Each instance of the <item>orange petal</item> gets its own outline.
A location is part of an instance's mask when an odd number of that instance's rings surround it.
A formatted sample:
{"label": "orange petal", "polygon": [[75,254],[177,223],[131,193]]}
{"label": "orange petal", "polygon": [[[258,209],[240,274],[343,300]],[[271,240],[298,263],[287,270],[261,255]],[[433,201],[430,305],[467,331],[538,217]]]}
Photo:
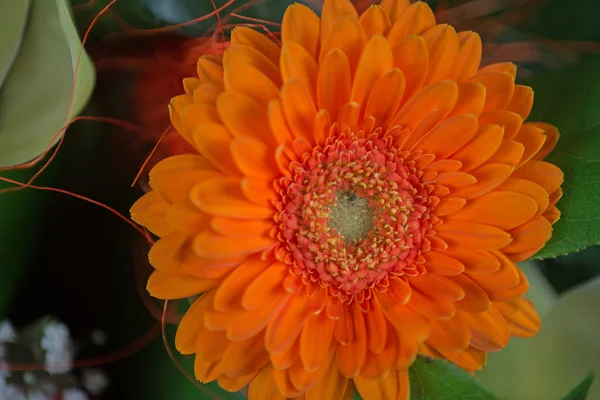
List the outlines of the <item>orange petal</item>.
{"label": "orange petal", "polygon": [[483,351],[477,349],[470,347],[463,351],[442,351],[443,356],[447,358],[451,361],[456,364],[460,367],[469,371],[480,370],[485,366],[487,358],[487,353]]}
{"label": "orange petal", "polygon": [[281,76],[278,65],[279,60],[279,56],[277,56],[277,60],[273,61],[264,53],[250,46],[237,44],[229,46],[223,55],[223,64],[226,67],[232,63],[243,63],[255,67],[272,80],[277,87],[280,87],[282,83]]}
{"label": "orange petal", "polygon": [[545,243],[549,240],[552,234],[552,225],[542,215],[509,232],[513,237],[513,241],[503,249],[503,252],[510,253],[515,253],[530,250],[538,250],[542,248]]}
{"label": "orange petal", "polygon": [[284,144],[288,142],[293,138],[291,130],[285,118],[281,101],[273,100],[269,102],[267,108],[267,112],[269,121],[269,125],[272,133],[275,140],[279,145]]}
{"label": "orange petal", "polygon": [[510,74],[502,72],[481,72],[465,81],[467,82],[478,82],[483,84],[486,88],[486,102],[483,111],[504,110],[509,103],[514,91],[514,79]]}
{"label": "orange petal", "polygon": [[194,374],[197,380],[203,383],[207,383],[215,380],[218,378],[219,374],[218,362],[207,362],[196,355],[194,362]]}
{"label": "orange petal", "polygon": [[268,180],[276,177],[277,167],[274,160],[274,151],[261,141],[247,136],[241,136],[233,139],[230,145],[231,153],[234,161],[241,172],[246,176],[264,179]]}
{"label": "orange petal", "polygon": [[[382,35],[374,35],[368,42],[359,60],[350,96],[350,100],[362,105],[364,107],[374,86],[383,74],[393,67],[393,62],[392,53],[388,43]],[[374,58],[379,62],[373,63]]]}
{"label": "orange petal", "polygon": [[537,211],[535,217],[540,215],[549,207],[549,197],[547,192],[539,185],[533,182],[527,180],[516,178],[509,178],[501,185],[496,189],[500,191],[508,191],[527,195],[535,201],[537,205]]}
{"label": "orange petal", "polygon": [[515,85],[514,92],[510,102],[507,107],[506,110],[519,114],[525,121],[530,113],[533,106],[534,96],[532,88],[528,86],[519,85]]}
{"label": "orange petal", "polygon": [[462,165],[462,170],[468,172],[484,163],[497,152],[502,142],[504,131],[503,127],[496,125],[480,125],[478,131],[472,140],[451,156],[453,159],[461,161]]}
{"label": "orange petal", "polygon": [[[327,34],[324,30],[323,25],[325,18],[321,18],[322,24],[322,43],[320,55],[320,64],[323,60],[323,57],[333,49],[340,49],[346,55],[352,72],[354,72],[367,40],[366,34],[357,19],[347,15],[338,17],[336,21],[334,29]],[[347,0],[334,0],[339,1],[347,2]],[[353,6],[351,5],[352,9],[356,12]],[[324,6],[323,11],[327,10]]]}
{"label": "orange petal", "polygon": [[492,252],[501,262],[500,268],[495,272],[488,274],[476,274],[469,277],[475,282],[488,292],[513,288],[519,283],[520,277],[516,265],[506,258],[504,254],[500,252]]}
{"label": "orange petal", "polygon": [[432,153],[439,159],[444,159],[459,149],[471,140],[476,133],[478,128],[477,118],[473,115],[468,114],[454,117],[443,122],[426,135],[416,146],[416,149],[421,150],[425,153]]}
{"label": "orange petal", "polygon": [[203,83],[196,86],[193,92],[193,102],[197,104],[212,104],[212,105],[216,104],[216,98],[220,92],[219,88],[209,83]]}
{"label": "orange petal", "polygon": [[269,358],[262,344],[264,335],[260,334],[243,341],[233,341],[229,343],[220,363],[220,368],[223,373],[230,377],[241,377],[251,374],[255,374],[268,364]]}
{"label": "orange petal", "polygon": [[425,2],[416,2],[408,7],[398,18],[394,23],[388,34],[388,41],[392,47],[402,41],[410,35],[416,34],[420,35],[427,30],[435,26],[435,17],[430,7]]}
{"label": "orange petal", "polygon": [[170,225],[167,217],[167,213],[169,206],[167,203],[161,200],[153,203],[146,209],[143,218],[143,225],[151,232],[159,237],[163,237],[174,231],[174,227]]}
{"label": "orange petal", "polygon": [[326,313],[322,312],[316,315],[312,314],[306,317],[306,322],[300,335],[300,358],[305,369],[310,372],[315,371],[323,366],[323,364],[326,360],[331,348],[333,341],[333,335],[336,323],[335,321],[327,317]]}
{"label": "orange petal", "polygon": [[282,21],[282,30],[281,34],[283,45],[286,46],[289,41],[296,42],[306,49],[313,58],[316,58],[319,41],[320,29],[319,25],[320,23],[319,17],[308,7],[302,4],[296,3],[291,5],[287,8]]}
{"label": "orange petal", "polygon": [[531,160],[523,165],[513,173],[513,177],[520,178],[532,181],[543,187],[548,193],[552,193],[559,188],[563,181],[564,177],[563,172],[556,166],[547,162],[538,160]]}
{"label": "orange petal", "polygon": [[300,347],[299,343],[301,339],[298,337],[290,347],[286,350],[280,353],[274,353],[270,354],[272,363],[276,369],[280,370],[287,369],[296,364],[300,359],[299,352],[300,354]]}
{"label": "orange petal", "polygon": [[278,370],[274,370],[274,375],[275,383],[279,392],[283,394],[287,398],[297,398],[303,393],[295,387],[291,379],[290,374],[290,369],[282,371]]}
{"label": "orange petal", "polygon": [[483,195],[493,190],[503,183],[511,174],[513,170],[513,167],[509,165],[499,164],[485,164],[469,172],[478,181],[475,184],[452,191],[451,196],[469,199]]}
{"label": "orange petal", "polygon": [[220,387],[230,392],[237,392],[243,389],[253,380],[256,375],[256,372],[251,374],[244,376],[232,378],[225,375],[220,375],[217,380]]}
{"label": "orange petal", "polygon": [[523,122],[523,120],[518,114],[504,110],[496,110],[482,113],[479,117],[479,121],[480,125],[498,125],[504,127],[504,139],[506,140],[513,139],[517,134]]}
{"label": "orange petal", "polygon": [[464,266],[465,272],[469,274],[486,273],[490,273],[496,271],[500,268],[500,261],[489,252],[471,251],[464,249],[453,248],[448,250],[447,254],[460,261]]}
{"label": "orange petal", "polygon": [[[551,206],[543,215],[551,224],[553,224],[560,219],[561,213],[555,206]],[[525,257],[518,261],[520,261],[530,257]]]}
{"label": "orange petal", "polygon": [[[269,291],[269,307],[261,307],[246,313],[241,312],[234,317],[231,313],[227,313],[228,317],[227,334],[227,338],[232,341],[238,341],[245,340],[249,338],[262,332],[270,321],[277,315],[289,300],[290,294],[286,292],[279,286]],[[208,317],[209,313],[206,318],[206,322],[208,325]]]}
{"label": "orange petal", "polygon": [[435,299],[454,301],[461,300],[465,295],[464,290],[458,285],[451,280],[442,275],[432,273],[428,273],[414,277],[409,277],[409,283],[425,294]]}
{"label": "orange petal", "polygon": [[195,237],[193,244],[194,250],[200,257],[213,258],[239,257],[257,253],[262,251],[276,243],[276,240],[263,236],[246,237],[243,241],[238,238],[222,236],[208,232],[202,232]]}
{"label": "orange petal", "polygon": [[267,326],[265,340],[265,347],[269,353],[280,353],[288,349],[294,342],[302,330],[308,310],[308,300],[304,293],[299,293],[289,301],[280,313],[278,317],[272,320]]}
{"label": "orange petal", "polygon": [[355,303],[350,306],[348,311],[352,313],[353,329],[354,329],[353,340],[348,344],[338,346],[336,354],[338,367],[343,376],[350,377],[354,377],[359,374],[365,362],[367,351],[367,330],[365,324],[364,314]]}
{"label": "orange petal", "polygon": [[[520,268],[517,267],[516,270],[519,276],[519,283],[515,286],[508,289],[489,291],[489,296],[492,301],[500,301],[511,300],[524,295],[528,291],[529,287],[529,283],[526,277],[523,273]],[[511,259],[512,263],[517,261]],[[507,256],[509,259],[511,258]]]}
{"label": "orange petal", "polygon": [[422,315],[433,320],[438,319],[445,319],[452,318],[455,314],[455,309],[452,302],[447,300],[435,299],[416,290],[414,290],[408,303],[408,306]]}
{"label": "orange petal", "polygon": [[269,208],[252,203],[245,199],[241,187],[241,183],[239,179],[233,178],[220,178],[201,182],[195,186],[190,194],[191,198],[195,205],[208,214],[216,216],[245,219],[259,219],[272,217],[273,211]]}
{"label": "orange petal", "polygon": [[191,104],[184,108],[180,113],[182,128],[180,132],[185,138],[190,138],[197,127],[206,124],[217,124],[221,123],[216,107],[212,104]]}
{"label": "orange petal", "polygon": [[482,44],[481,37],[476,33],[470,31],[458,32],[458,37],[460,45],[458,58],[454,67],[453,77],[460,81],[474,76],[477,72],[481,63],[482,51]]}
{"label": "orange petal", "polygon": [[326,371],[326,369],[330,363],[334,353],[330,350],[328,359],[325,365],[321,369],[313,371],[306,371],[301,364],[296,364],[287,370],[290,380],[295,389],[303,392],[310,388],[314,387],[317,382],[323,375]]}
{"label": "orange petal", "polygon": [[241,301],[242,306],[248,310],[252,310],[263,307],[270,303],[269,299],[273,297],[273,293],[278,292],[283,290],[283,281],[289,274],[287,265],[280,262],[276,262],[265,269],[247,286],[242,296]]}
{"label": "orange petal", "polygon": [[426,261],[425,265],[427,270],[432,273],[437,274],[449,276],[457,275],[464,271],[464,266],[457,260],[441,252],[430,251],[424,254]]}
{"label": "orange petal", "polygon": [[491,302],[486,292],[470,278],[465,274],[449,277],[453,282],[462,287],[465,293],[465,297],[461,300],[454,303],[458,310],[459,309],[474,313],[478,313],[486,311],[491,308]]}
{"label": "orange petal", "polygon": [[386,35],[391,27],[391,23],[390,18],[383,8],[377,5],[372,5],[360,16],[359,21],[363,27],[365,31],[368,39],[377,34]]}
{"label": "orange petal", "polygon": [[365,322],[367,330],[368,348],[371,352],[376,353],[383,351],[386,344],[387,336],[387,326],[386,321],[381,310],[381,307],[376,298],[372,298],[371,301],[370,311],[365,314]]}
{"label": "orange petal", "polygon": [[400,16],[410,5],[410,0],[382,0],[379,5],[384,10],[385,10],[391,21],[395,22]]}
{"label": "orange petal", "polygon": [[242,298],[244,291],[254,280],[263,271],[271,265],[267,262],[261,260],[260,257],[252,257],[238,267],[226,278],[216,290],[213,306],[215,310],[223,312],[241,310],[242,308]]}
{"label": "orange petal", "polygon": [[345,393],[349,391],[348,384],[348,379],[342,376],[335,362],[332,362],[325,374],[314,387],[308,390],[305,394],[305,400],[319,400],[323,399],[332,400],[346,400]]}
{"label": "orange petal", "polygon": [[364,379],[360,377],[355,377],[354,382],[358,391],[363,399],[368,400],[409,400],[410,396],[410,383],[408,369],[400,369],[392,373],[391,373],[385,378],[379,381]]}
{"label": "orange petal", "polygon": [[311,97],[306,88],[299,79],[291,78],[286,81],[281,91],[282,104],[285,115],[292,132],[296,138],[302,138],[306,140],[310,143],[313,143],[312,132],[313,124],[316,113],[315,105]]}
{"label": "orange petal", "polygon": [[191,190],[196,183],[213,178],[222,177],[221,173],[216,171],[196,169],[180,169],[157,174],[152,172],[150,175],[149,183],[152,188],[158,192],[165,201],[171,204],[181,202],[187,199]]}
{"label": "orange petal", "polygon": [[517,72],[517,68],[515,64],[511,62],[496,62],[498,63],[493,63],[485,66],[480,69],[480,72],[497,72],[506,73],[512,76],[513,80],[516,79]]}
{"label": "orange petal", "polygon": [[[384,343],[381,350],[377,352],[368,351],[365,362],[360,374],[360,377],[371,380],[379,380],[384,378],[394,369],[396,369],[396,363],[398,356],[398,342],[397,334],[389,323],[384,320],[384,326],[386,334]],[[369,312],[364,315],[368,318]]]}
{"label": "orange petal", "polygon": [[227,127],[234,137],[239,136],[247,136],[271,144],[275,144],[275,140],[270,133],[266,107],[249,97],[242,94],[236,93],[225,92],[220,94],[217,100],[217,108],[224,125]]}
{"label": "orange petal", "polygon": [[198,334],[203,327],[204,313],[212,300],[214,291],[211,291],[200,296],[185,313],[177,329],[177,332],[175,338],[175,347],[182,354],[187,355],[195,353],[196,349],[196,343]]}
{"label": "orange petal", "polygon": [[427,46],[429,54],[430,65],[426,79],[424,84],[426,85],[446,79],[452,78],[453,73],[459,52],[459,40],[456,32],[453,27],[446,24],[441,24],[435,26],[423,33],[423,37]]}
{"label": "orange petal", "polygon": [[276,194],[273,188],[273,182],[270,180],[266,180],[248,177],[244,177],[241,181],[241,189],[245,197],[253,203],[266,207],[270,207],[273,203],[273,199],[275,198]]}
{"label": "orange petal", "polygon": [[[336,24],[340,19],[340,17],[347,16],[347,19],[352,20],[358,20],[358,14],[356,9],[352,3],[348,0],[325,0],[322,7],[321,14],[321,37],[322,41],[326,40],[326,37],[335,32],[335,35],[339,33]],[[347,39],[352,40],[348,36]]]}
{"label": "orange petal", "polygon": [[219,280],[203,279],[186,276],[175,276],[167,275],[158,271],[154,271],[150,277],[147,284],[147,289],[151,296],[161,299],[179,299],[193,296],[213,288],[218,285]]}
{"label": "orange petal", "polygon": [[394,119],[391,125],[401,125],[409,129],[414,129],[422,121],[434,110],[438,112],[436,120],[438,122],[444,119],[453,108],[458,97],[458,89],[456,83],[452,81],[443,81],[434,84],[421,91],[407,102],[400,110],[398,114]]}
{"label": "orange petal", "polygon": [[275,383],[273,375],[274,369],[271,364],[267,364],[254,379],[250,381],[248,392],[248,399],[260,399],[262,398],[276,400],[286,400],[286,397],[280,393]]}
{"label": "orange petal", "polygon": [[197,64],[197,72],[201,83],[205,83],[208,82],[214,85],[221,86],[223,81],[223,65],[210,55],[206,55],[199,58]]}
{"label": "orange petal", "polygon": [[210,221],[210,227],[216,232],[224,236],[233,237],[244,237],[261,236],[267,234],[273,226],[273,222],[269,220],[248,220],[236,219],[221,217],[213,217]]}
{"label": "orange petal", "polygon": [[541,321],[539,316],[535,310],[532,303],[528,300],[523,298],[518,298],[513,300],[505,302],[495,302],[494,305],[500,312],[508,324],[510,333],[512,336],[528,338],[537,334],[541,325]]}
{"label": "orange petal", "polygon": [[552,151],[556,145],[560,136],[559,132],[557,128],[549,124],[541,122],[530,122],[529,124],[541,129],[544,130],[544,135],[546,136],[546,140],[543,146],[533,158],[537,160],[542,160],[548,156]]}
{"label": "orange petal", "polygon": [[440,216],[448,215],[457,211],[461,209],[466,203],[466,199],[456,198],[442,198],[438,204],[435,208],[435,215]]}
{"label": "orange petal", "polygon": [[471,336],[469,326],[463,314],[459,312],[452,318],[445,320],[432,320],[431,323],[432,327],[431,334],[426,343],[437,350],[448,351],[462,351],[469,347]]}
{"label": "orange petal", "polygon": [[524,153],[517,167],[517,168],[531,159],[534,155],[538,153],[543,146],[546,139],[542,129],[536,127],[528,123],[524,123],[518,133],[515,137],[514,140],[524,145]]}
{"label": "orange petal", "polygon": [[446,217],[449,220],[475,222],[480,222],[506,230],[512,229],[530,220],[538,211],[537,203],[530,197],[519,193],[507,191],[494,191],[471,200],[461,210]]}
{"label": "orange petal", "polygon": [[520,143],[513,140],[503,140],[495,154],[490,157],[487,161],[488,163],[493,164],[497,163],[517,167],[515,166],[519,163],[523,156],[525,147]]}
{"label": "orange petal", "polygon": [[[458,99],[454,108],[448,117],[470,114],[478,116],[482,113],[486,97],[486,88],[480,83],[474,83],[462,82],[458,84],[458,90],[459,92]],[[482,121],[479,119],[479,125],[483,125]]]}
{"label": "orange petal", "polygon": [[286,82],[291,78],[299,79],[308,90],[314,102],[316,99],[316,92],[317,76],[319,69],[313,57],[306,49],[296,42],[288,42],[282,47],[281,58],[281,71],[284,82]]}
{"label": "orange petal", "polygon": [[280,47],[270,39],[267,35],[261,33],[254,29],[247,27],[238,25],[232,30],[231,37],[231,45],[244,45],[252,48],[264,55],[276,65],[279,63]]}
{"label": "orange petal", "polygon": [[[415,311],[405,306],[396,306],[391,308],[384,308],[384,313],[389,323],[393,326],[395,331],[398,335],[400,349],[400,353],[406,350],[414,344],[424,341],[429,336],[431,327],[428,320]],[[397,361],[407,361],[414,356],[416,356],[416,347],[414,354],[399,354]],[[378,300],[381,302],[382,297],[378,296]],[[393,334],[389,329],[388,335]]]}
{"label": "orange petal", "polygon": [[342,105],[346,103],[349,99],[351,87],[350,67],[346,56],[340,49],[333,49],[325,55],[321,62],[318,78],[317,89],[317,95],[319,108],[328,110],[330,117],[334,120],[336,120]]}
{"label": "orange petal", "polygon": [[270,100],[279,98],[279,91],[271,79],[266,76],[263,72],[252,66],[240,63],[232,63],[225,68],[224,79],[225,91],[239,93],[249,97],[265,106]]}
{"label": "orange petal", "polygon": [[392,47],[394,66],[402,71],[406,79],[406,87],[404,97],[408,99],[412,98],[422,87],[427,74],[429,63],[429,54],[424,40],[421,36],[415,35],[411,35],[396,45]]}
{"label": "orange petal", "polygon": [[232,138],[230,134],[224,126],[220,124],[208,124],[197,127],[193,134],[194,143],[199,152],[221,171],[229,175],[239,176],[240,172],[233,160],[230,150],[230,145]]}
{"label": "orange petal", "polygon": [[470,327],[471,335],[471,346],[486,352],[494,351],[498,351],[504,348],[507,344],[509,340],[509,336],[508,327],[504,318],[495,306],[492,305],[491,310],[478,313],[470,313],[462,312]]}
{"label": "orange petal", "polygon": [[459,247],[481,251],[499,249],[504,247],[510,243],[512,239],[510,235],[504,231],[496,227],[480,223],[460,221],[447,221],[443,224],[436,227],[437,235],[448,243],[450,247]]}

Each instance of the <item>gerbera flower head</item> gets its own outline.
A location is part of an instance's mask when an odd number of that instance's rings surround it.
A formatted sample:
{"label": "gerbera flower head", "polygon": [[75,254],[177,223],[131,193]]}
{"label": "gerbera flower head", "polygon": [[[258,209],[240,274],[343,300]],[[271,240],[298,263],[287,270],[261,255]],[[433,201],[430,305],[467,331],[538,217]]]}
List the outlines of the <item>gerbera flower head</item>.
{"label": "gerbera flower head", "polygon": [[487,352],[502,350],[511,336],[528,337],[538,332],[540,321],[531,304],[522,298],[529,284],[515,263],[534,255],[551,236],[552,225],[560,215],[555,204],[561,194],[562,171],[543,160],[559,138],[556,129],[548,124],[525,122],[534,101],[531,88],[515,84],[516,67],[508,62],[480,67],[482,43],[475,32],[457,32],[449,25],[438,25],[426,3],[390,0],[371,6],[360,16],[349,0],[325,0],[320,17],[302,4],[291,5],[283,18],[281,44],[256,31],[241,26],[231,33],[231,46],[220,56],[200,57],[196,77],[185,79],[185,93],[170,102],[172,124],[199,154],[168,157],[155,166],[150,175],[151,190],[132,207],[132,218],[160,237],[148,255],[155,270],[147,285],[151,294],[164,300],[200,295],[180,323],[175,346],[184,354],[195,354],[195,375],[202,383],[216,380],[225,390],[236,391],[248,386],[250,399],[341,399],[357,390],[365,400],[409,398],[408,369],[418,355],[447,359],[472,372],[484,366]]}

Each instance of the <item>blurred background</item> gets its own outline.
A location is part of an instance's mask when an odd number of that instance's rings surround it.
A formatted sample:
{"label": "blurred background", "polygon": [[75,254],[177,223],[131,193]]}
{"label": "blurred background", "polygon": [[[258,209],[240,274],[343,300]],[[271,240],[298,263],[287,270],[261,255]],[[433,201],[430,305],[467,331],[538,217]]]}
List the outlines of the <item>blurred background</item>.
{"label": "blurred background", "polygon": [[[110,382],[103,393],[95,398],[108,399],[207,399],[181,373],[169,358],[157,329],[158,321],[149,309],[159,313],[160,305],[145,296],[145,280],[149,273],[144,238],[125,222],[101,207],[65,194],[29,189],[0,194],[0,320],[8,319],[17,330],[46,315],[52,315],[69,327],[72,338],[79,341],[78,359],[108,355],[140,342],[146,334],[149,343],[121,360],[103,364],[101,368]],[[131,205],[142,193],[140,185],[130,186],[167,124],[164,113],[150,111],[178,92],[186,54],[186,38],[203,36],[212,33],[218,21],[216,17],[163,33],[149,30],[187,22],[214,11],[210,1],[186,0],[119,0],[97,23],[91,32],[86,48],[96,66],[96,87],[81,115],[109,117],[130,121],[143,129],[136,131],[96,121],[79,121],[69,128],[56,158],[35,184],[70,191],[106,204],[126,216]],[[482,0],[474,2],[429,2],[439,15],[461,29],[478,30],[487,41],[486,62],[513,60],[520,66],[518,79],[523,83],[532,85],[536,93],[535,115],[557,125],[574,126],[565,115],[547,111],[571,107],[579,101],[570,97],[576,88],[600,92],[600,81],[597,77],[600,65],[600,3],[595,0]],[[600,246],[593,246],[579,252],[535,262],[530,268],[537,280],[543,279],[557,296],[599,275]],[[279,21],[290,0],[255,1],[235,13],[252,18]],[[108,4],[107,0],[72,0],[72,15],[80,35],[84,34],[94,16]],[[2,176],[26,182],[40,166],[26,170],[2,172]],[[93,331],[103,331],[107,342],[99,346],[91,343]],[[600,96],[581,101],[582,107],[600,107]],[[233,16],[228,23],[249,23],[248,19]],[[174,338],[174,328],[167,327],[168,339]],[[191,360],[178,357],[189,370]],[[224,6],[226,0],[214,0],[217,7]],[[317,10],[320,1],[306,2]],[[247,2],[239,0],[227,12]],[[0,182],[0,189],[12,186]],[[227,398],[244,398],[238,394]]]}

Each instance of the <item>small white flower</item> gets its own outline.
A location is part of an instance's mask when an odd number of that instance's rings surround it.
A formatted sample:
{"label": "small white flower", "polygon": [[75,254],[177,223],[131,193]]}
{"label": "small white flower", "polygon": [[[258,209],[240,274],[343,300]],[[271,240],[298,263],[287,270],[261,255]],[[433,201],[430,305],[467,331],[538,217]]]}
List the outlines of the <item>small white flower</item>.
{"label": "small white flower", "polygon": [[87,369],[83,371],[82,381],[83,379],[83,387],[94,396],[101,394],[106,388],[109,384],[109,381],[107,377],[102,371],[95,369]]}
{"label": "small white flower", "polygon": [[45,355],[45,368],[49,373],[53,375],[58,374],[63,374],[68,372],[72,369],[73,359],[74,357],[72,352],[66,348],[61,349],[57,349],[52,351],[47,351]]}
{"label": "small white flower", "polygon": [[70,338],[69,337],[70,333],[68,327],[60,323],[52,322],[47,324],[44,328],[44,335],[41,340],[41,347],[47,351],[51,351],[59,349],[63,349],[69,346],[70,342]]}
{"label": "small white flower", "polygon": [[76,388],[70,388],[72,389],[67,389],[62,391],[62,399],[65,400],[88,400],[88,396],[87,395],[83,390]]}
{"label": "small white flower", "polygon": [[16,339],[16,332],[12,324],[7,320],[2,320],[4,321],[0,321],[0,342],[14,342]]}

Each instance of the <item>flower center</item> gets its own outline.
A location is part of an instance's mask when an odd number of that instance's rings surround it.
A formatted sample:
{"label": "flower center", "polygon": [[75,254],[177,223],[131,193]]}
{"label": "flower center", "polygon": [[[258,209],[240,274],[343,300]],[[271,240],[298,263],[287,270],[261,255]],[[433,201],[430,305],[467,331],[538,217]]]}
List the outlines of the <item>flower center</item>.
{"label": "flower center", "polygon": [[428,207],[428,191],[419,179],[422,173],[414,168],[414,162],[404,160],[410,153],[399,154],[386,140],[377,137],[363,138],[342,136],[322,149],[317,147],[303,157],[303,162],[291,166],[292,177],[281,178],[280,184],[282,196],[279,217],[281,234],[280,239],[290,255],[285,261],[291,264],[293,273],[303,276],[305,282],[317,282],[343,301],[350,301],[357,296],[364,298],[365,292],[373,289],[386,290],[388,277],[421,274],[425,268],[418,265],[426,231],[431,226]]}
{"label": "flower center", "polygon": [[375,224],[374,209],[370,207],[367,199],[357,196],[353,191],[337,191],[335,198],[335,204],[330,211],[328,227],[340,234],[346,244],[354,244],[365,239]]}

